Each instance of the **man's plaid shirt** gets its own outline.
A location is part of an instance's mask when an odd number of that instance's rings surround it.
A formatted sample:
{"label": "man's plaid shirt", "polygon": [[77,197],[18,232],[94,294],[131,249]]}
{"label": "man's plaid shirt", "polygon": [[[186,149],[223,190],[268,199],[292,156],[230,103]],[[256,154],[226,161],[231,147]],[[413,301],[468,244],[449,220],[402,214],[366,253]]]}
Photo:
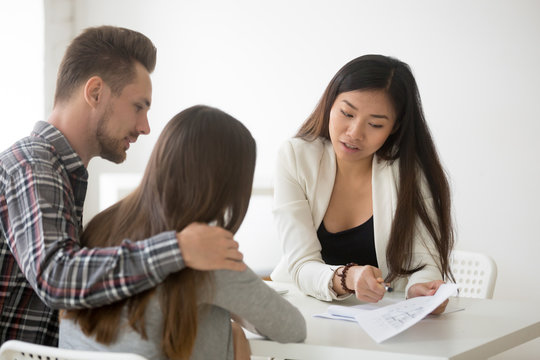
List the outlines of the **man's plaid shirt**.
{"label": "man's plaid shirt", "polygon": [[185,267],[174,231],[166,232],[143,241],[135,242],[124,240],[121,246],[113,248],[81,248],[78,240],[82,227],[82,214],[87,185],[88,173],[81,160],[61,132],[47,122],[37,122],[32,135],[19,141],[0,155],[0,344],[9,339],[17,339],[40,344],[56,345],[58,341],[58,313],[56,309],[67,309],[101,306],[130,296],[152,287],[161,282],[167,275]]}

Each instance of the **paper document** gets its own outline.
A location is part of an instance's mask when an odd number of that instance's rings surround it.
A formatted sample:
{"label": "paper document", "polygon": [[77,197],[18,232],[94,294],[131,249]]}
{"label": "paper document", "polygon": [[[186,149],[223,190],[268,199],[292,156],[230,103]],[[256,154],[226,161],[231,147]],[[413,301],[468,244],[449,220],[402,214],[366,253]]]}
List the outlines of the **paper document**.
{"label": "paper document", "polygon": [[[356,322],[377,342],[381,342],[403,331],[416,323],[432,312],[436,308],[449,297],[455,294],[458,287],[454,284],[443,284],[434,296],[430,296],[420,297],[404,300],[393,298],[384,298],[376,303],[371,303],[352,306],[330,305],[326,313],[312,315],[315,317]],[[462,310],[463,308],[451,304],[446,307],[444,314]]]}
{"label": "paper document", "polygon": [[368,303],[359,305],[351,306],[334,305],[330,305],[326,313],[316,314],[312,316],[317,317],[330,319],[341,320],[356,322],[355,316],[362,312],[375,310],[402,301],[402,299],[392,298],[384,298],[376,303]]}
{"label": "paper document", "polygon": [[442,284],[434,296],[425,296],[412,298],[374,310],[361,312],[355,315],[355,318],[358,323],[377,343],[379,343],[407,329],[418,322],[429,314],[448,298],[456,293],[458,288],[456,284]]}

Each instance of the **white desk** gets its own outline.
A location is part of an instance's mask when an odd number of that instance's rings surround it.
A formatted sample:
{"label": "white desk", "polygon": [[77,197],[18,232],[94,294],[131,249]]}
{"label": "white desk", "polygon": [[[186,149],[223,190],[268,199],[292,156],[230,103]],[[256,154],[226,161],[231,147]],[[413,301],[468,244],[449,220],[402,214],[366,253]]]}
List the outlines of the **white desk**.
{"label": "white desk", "polygon": [[[413,359],[485,359],[540,336],[540,308],[532,303],[528,303],[466,298],[451,298],[450,302],[466,310],[437,316],[429,316],[405,331],[379,344],[372,340],[360,327],[357,323],[330,319],[314,318],[313,314],[324,313],[331,303],[320,301],[302,294],[292,284],[274,283],[281,288],[286,288],[290,291],[283,296],[298,308],[305,317],[307,325],[307,338],[304,343],[292,344],[280,344],[248,333],[252,355],[291,359],[325,360],[330,359],[398,359],[402,360]],[[343,305],[354,305],[360,303],[352,297],[344,301],[333,303]],[[385,295],[400,296],[404,294],[394,294]]]}

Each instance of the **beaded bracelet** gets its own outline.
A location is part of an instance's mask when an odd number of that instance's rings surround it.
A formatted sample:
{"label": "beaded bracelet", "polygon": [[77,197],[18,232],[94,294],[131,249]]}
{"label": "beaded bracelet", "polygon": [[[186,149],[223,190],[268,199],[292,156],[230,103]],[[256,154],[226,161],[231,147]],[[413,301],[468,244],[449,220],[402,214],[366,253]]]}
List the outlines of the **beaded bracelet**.
{"label": "beaded bracelet", "polygon": [[358,266],[358,264],[354,263],[349,263],[344,266],[344,267],[341,274],[337,274],[340,278],[341,276],[341,286],[343,290],[347,292],[352,294],[356,292],[355,291],[350,289],[346,286],[346,274],[350,267],[354,266]]}

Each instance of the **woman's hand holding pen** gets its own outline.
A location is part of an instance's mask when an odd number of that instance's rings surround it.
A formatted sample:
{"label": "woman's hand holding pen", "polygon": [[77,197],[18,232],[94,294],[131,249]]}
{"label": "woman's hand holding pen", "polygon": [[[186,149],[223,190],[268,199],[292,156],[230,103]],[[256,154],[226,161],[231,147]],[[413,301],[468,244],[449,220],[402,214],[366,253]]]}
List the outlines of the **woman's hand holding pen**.
{"label": "woman's hand holding pen", "polygon": [[[382,299],[386,291],[385,285],[383,281],[381,270],[372,266],[367,265],[363,266],[353,266],[348,269],[345,279],[345,283],[347,288],[355,291],[356,297],[361,301],[374,303]],[[338,269],[334,278],[334,290],[339,294],[344,294],[347,292],[342,288],[340,273],[343,269]]]}
{"label": "woman's hand holding pen", "polygon": [[[412,298],[420,296],[431,296],[435,294],[438,289],[445,282],[441,280],[435,280],[428,282],[415,284],[410,287],[407,293],[407,298]],[[443,313],[447,305],[449,300],[448,299],[445,301],[431,313],[435,315]]]}

